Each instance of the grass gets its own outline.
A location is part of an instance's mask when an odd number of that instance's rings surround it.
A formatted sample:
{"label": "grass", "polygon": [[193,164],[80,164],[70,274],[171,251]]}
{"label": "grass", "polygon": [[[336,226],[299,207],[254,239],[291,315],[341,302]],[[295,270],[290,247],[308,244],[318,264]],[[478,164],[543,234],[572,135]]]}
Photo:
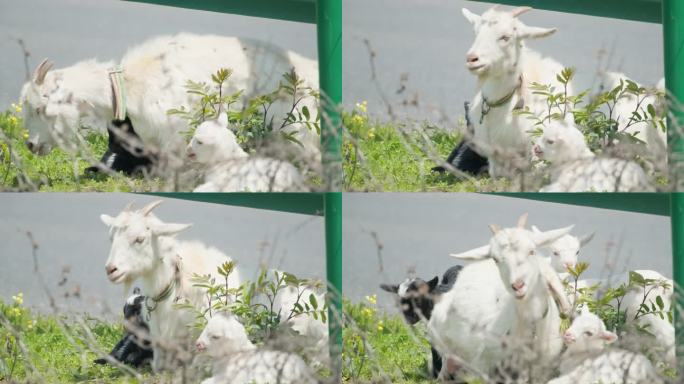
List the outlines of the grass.
{"label": "grass", "polygon": [[[13,109],[0,113],[0,190],[32,190],[61,192],[68,191],[81,191],[85,192],[100,191],[152,191],[161,189],[161,182],[157,180],[147,180],[142,177],[127,177],[122,174],[111,176],[99,174],[87,175],[85,169],[92,165],[81,156],[68,153],[58,148],[52,150],[48,155],[43,156],[33,155],[24,144],[27,137],[27,132],[24,128],[20,117],[21,108],[13,105]],[[108,140],[106,135],[90,131],[85,137],[85,152],[97,159],[107,150]]]}
{"label": "grass", "polygon": [[[122,336],[123,328],[121,324],[112,324],[86,317],[84,326],[63,317],[48,316],[36,314],[22,306],[23,298],[19,293],[10,304],[0,301],[0,363],[0,382],[12,382],[25,383],[44,381],[49,383],[70,382],[137,383],[136,379],[117,368],[110,365],[94,365],[93,360],[99,357],[92,350],[93,344],[99,349],[108,352]],[[148,368],[142,372],[146,382],[153,377]],[[91,333],[94,340],[88,342]]]}
{"label": "grass", "polygon": [[436,383],[437,381],[429,378],[429,373],[427,361],[430,357],[430,347],[425,335],[425,327],[418,326],[412,327],[407,326],[399,316],[394,316],[378,313],[375,304],[375,296],[370,296],[363,302],[354,304],[348,301],[344,302],[344,310],[346,322],[343,337],[344,346],[343,353],[343,383],[370,383],[380,382],[403,383]]}
{"label": "grass", "polygon": [[[372,121],[365,113],[364,105],[342,116],[345,129],[345,139],[343,151],[345,191],[393,191],[414,192],[418,191],[473,192],[498,190],[505,189],[507,183],[503,180],[493,180],[488,177],[465,179],[457,177],[450,173],[440,174],[431,172],[431,168],[437,165],[435,161],[445,159],[461,139],[460,133],[447,131],[437,127],[426,125],[420,129],[409,130],[394,123],[381,123]],[[429,157],[426,153],[435,154]]]}

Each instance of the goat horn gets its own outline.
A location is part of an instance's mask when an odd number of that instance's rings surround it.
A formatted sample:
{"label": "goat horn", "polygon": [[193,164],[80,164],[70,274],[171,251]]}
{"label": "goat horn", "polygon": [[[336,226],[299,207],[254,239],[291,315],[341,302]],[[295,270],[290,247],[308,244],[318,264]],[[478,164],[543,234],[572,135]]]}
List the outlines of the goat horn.
{"label": "goat horn", "polygon": [[489,227],[492,233],[494,234],[498,233],[501,229],[501,227],[499,225],[495,224],[490,224]]}
{"label": "goat horn", "polygon": [[147,216],[149,213],[163,202],[162,200],[158,200],[149,204],[143,208],[141,210],[142,215],[143,213],[143,216]]}
{"label": "goat horn", "polygon": [[521,215],[519,219],[518,218],[517,227],[520,228],[525,228],[527,224],[528,214],[529,213],[523,213],[525,214]]}
{"label": "goat horn", "polygon": [[517,17],[533,9],[533,8],[528,6],[524,6],[522,7],[518,7],[511,10],[511,16],[513,17]]}
{"label": "goat horn", "polygon": [[47,73],[52,67],[55,63],[50,62],[46,57],[38,66],[34,72],[33,80],[36,85],[42,85],[47,74]]}
{"label": "goat horn", "polygon": [[134,202],[132,202],[128,203],[124,208],[123,211],[126,212],[130,211],[134,204]]}

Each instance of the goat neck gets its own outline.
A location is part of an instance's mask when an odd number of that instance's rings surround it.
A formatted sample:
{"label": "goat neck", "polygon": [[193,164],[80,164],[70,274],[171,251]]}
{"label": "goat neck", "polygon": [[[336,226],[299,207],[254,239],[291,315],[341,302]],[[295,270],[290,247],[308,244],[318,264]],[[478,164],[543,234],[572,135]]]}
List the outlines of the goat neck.
{"label": "goat neck", "polygon": [[500,74],[488,74],[478,77],[478,81],[482,96],[484,98],[490,103],[495,103],[505,98],[513,92],[517,90],[520,95],[525,81],[519,61],[515,68]]}
{"label": "goat neck", "polygon": [[154,237],[152,241],[155,257],[155,269],[153,273],[150,273],[143,277],[143,285],[146,295],[152,298],[159,296],[175,279],[179,278],[181,258],[180,258],[179,247],[175,239],[168,237]]}

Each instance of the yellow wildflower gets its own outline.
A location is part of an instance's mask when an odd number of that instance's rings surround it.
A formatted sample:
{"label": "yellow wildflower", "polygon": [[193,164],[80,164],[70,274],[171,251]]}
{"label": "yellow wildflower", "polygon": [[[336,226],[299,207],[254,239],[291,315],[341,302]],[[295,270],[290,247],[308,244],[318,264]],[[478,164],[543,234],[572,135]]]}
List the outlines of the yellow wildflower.
{"label": "yellow wildflower", "polygon": [[13,103],[11,105],[15,112],[16,113],[20,113],[22,112],[22,108],[21,104],[17,104]]}
{"label": "yellow wildflower", "polygon": [[370,308],[364,308],[363,310],[363,314],[370,317],[371,316],[373,315],[373,310]]}
{"label": "yellow wildflower", "polygon": [[36,325],[36,321],[34,320],[28,320],[27,325],[27,329],[31,330]]}
{"label": "yellow wildflower", "polygon": [[367,132],[367,138],[370,139],[374,139],[376,135],[375,134],[375,130],[376,129],[372,128]]}
{"label": "yellow wildflower", "polygon": [[377,329],[380,333],[381,332],[384,330],[384,323],[381,319],[379,322],[378,320]]}
{"label": "yellow wildflower", "polygon": [[363,124],[364,122],[364,117],[360,115],[356,114],[352,116],[352,122],[355,124]]}
{"label": "yellow wildflower", "polygon": [[16,125],[18,122],[18,120],[16,116],[12,115],[10,115],[8,119],[11,124]]}
{"label": "yellow wildflower", "polygon": [[24,139],[28,139],[29,138],[29,134],[28,130],[24,130],[23,133],[23,135],[22,135]]}
{"label": "yellow wildflower", "polygon": [[16,296],[12,296],[12,298],[15,304],[19,306],[23,305],[23,293],[19,292]]}
{"label": "yellow wildflower", "polygon": [[374,305],[377,303],[377,297],[374,293],[374,295],[366,296],[365,299],[369,302]]}
{"label": "yellow wildflower", "polygon": [[366,113],[367,111],[367,101],[363,101],[359,103],[356,103],[356,108],[363,113]]}

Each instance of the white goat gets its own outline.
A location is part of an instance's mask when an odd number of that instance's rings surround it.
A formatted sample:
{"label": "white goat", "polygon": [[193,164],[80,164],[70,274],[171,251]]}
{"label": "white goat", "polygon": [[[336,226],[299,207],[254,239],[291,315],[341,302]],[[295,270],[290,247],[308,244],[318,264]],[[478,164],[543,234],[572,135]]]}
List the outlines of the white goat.
{"label": "white goat", "polygon": [[[533,129],[532,122],[525,116],[517,115],[512,111],[526,107],[537,115],[547,112],[547,102],[545,98],[534,94],[528,85],[533,82],[544,84],[551,84],[562,90],[563,86],[555,78],[563,70],[563,66],[550,58],[544,58],[536,52],[525,47],[524,40],[546,37],[554,33],[557,28],[541,28],[527,26],[516,17],[532,9],[528,7],[516,8],[509,12],[496,10],[496,6],[479,16],[464,8],[463,14],[473,26],[476,34],[475,40],[468,52],[466,58],[468,70],[478,78],[479,90],[472,102],[470,112],[473,125],[472,141],[477,152],[489,158],[489,172],[492,177],[510,176],[512,159],[523,159],[525,163],[529,163],[530,157],[529,151],[531,140],[528,132]],[[573,92],[570,86],[568,93]]]}
{"label": "white goat", "polygon": [[[264,42],[240,38],[181,33],[177,35],[153,38],[129,50],[120,62],[123,73],[127,114],[146,149],[182,155],[183,139],[181,132],[187,129],[187,122],[178,116],[166,114],[169,109],[182,107],[188,108],[198,96],[189,95],[185,86],[188,80],[210,83],[212,74],[221,68],[231,68],[232,74],[223,91],[223,95],[243,90],[245,98],[273,91],[277,88],[283,74],[293,69],[305,81],[304,85],[318,90],[318,71],[316,62]],[[62,69],[51,70],[52,64],[46,61],[39,65],[32,79],[23,86],[20,99],[24,107],[24,121],[30,136],[27,143],[33,152],[45,154],[56,144],[67,149],[75,148],[76,134],[82,119],[99,122],[96,128],[103,130],[114,117],[112,83],[109,76],[116,63],[87,60]],[[286,132],[297,131],[297,137],[306,148],[297,150],[307,156],[320,157],[317,133],[297,124],[286,128]],[[290,111],[289,100],[277,100],[271,110],[273,117],[282,118]],[[307,106],[314,116],[317,101],[306,98],[298,107]]]}
{"label": "white goat", "polygon": [[564,293],[562,283],[549,263],[536,254],[536,249],[547,245],[568,233],[571,227],[539,233],[535,233],[525,229],[526,214],[519,219],[517,228],[501,229],[497,226],[489,226],[494,234],[489,245],[451,256],[467,260],[480,260],[463,267],[452,289],[445,293],[440,301],[435,305],[429,324],[431,343],[445,360],[439,377],[445,379],[461,366],[486,374],[506,356],[501,341],[510,330],[511,340],[518,343],[530,343],[543,360],[550,360],[559,354],[562,346],[559,333],[560,317],[554,298],[560,303],[561,311],[568,312],[570,307]]}
{"label": "white goat", "polygon": [[586,143],[583,134],[573,125],[554,120],[545,127],[542,135],[536,142],[533,149],[534,154],[541,159],[546,160],[550,163],[551,184],[542,188],[540,192],[648,192],[654,190],[642,168],[636,162],[615,158],[598,158],[591,152]]}
{"label": "white goat", "polygon": [[239,145],[235,135],[228,126],[228,114],[222,113],[217,120],[206,121],[199,125],[186,149],[188,157],[207,168],[204,183],[197,187],[194,192],[289,192],[306,190],[304,181],[298,170],[290,163],[272,158],[258,157],[251,158]]}
{"label": "white goat", "polygon": [[[656,164],[661,167],[665,165],[667,161],[667,143],[666,132],[653,126],[646,122],[630,123],[633,117],[633,112],[648,116],[647,106],[652,105],[657,111],[662,103],[656,94],[652,93],[638,98],[634,94],[626,93],[618,99],[613,109],[612,116],[618,124],[618,130],[635,136],[640,140],[646,143],[649,154],[647,154]],[[620,85],[621,81],[626,84],[627,80],[634,81],[622,73],[606,71],[602,73],[600,78],[601,82],[600,85],[603,91],[609,91]],[[656,88],[660,91],[660,82]]]}
{"label": "white goat", "polygon": [[[125,289],[127,293],[132,282],[138,279],[142,280],[142,294],[146,296],[145,305],[149,314],[150,335],[153,343],[154,356],[152,366],[155,371],[172,368],[172,358],[168,343],[179,343],[173,348],[181,348],[183,338],[187,337],[188,327],[195,321],[195,314],[189,311],[174,308],[174,303],[187,302],[199,309],[207,308],[208,304],[203,288],[195,287],[191,281],[193,275],[209,275],[222,279],[217,273],[217,267],[231,259],[218,250],[199,243],[176,240],[173,236],[188,228],[191,224],[164,223],[150,212],[162,202],[156,201],[139,210],[131,211],[129,205],[116,217],[101,214],[101,219],[109,228],[110,239],[112,244],[105,267],[108,279],[115,284],[125,283]],[[238,288],[240,284],[239,273],[236,269],[229,275],[228,284],[231,288]]]}
{"label": "white goat", "polygon": [[[594,233],[580,237],[575,236],[570,234],[563,236],[544,248],[548,249],[552,254],[547,258],[553,268],[560,274],[566,273],[568,268],[575,268],[577,263],[581,247],[585,246],[593,238]],[[531,228],[534,233],[541,233],[542,231],[537,227],[533,225]]]}
{"label": "white goat", "polygon": [[658,383],[662,382],[650,361],[643,355],[620,349],[606,349],[604,345],[612,343],[617,339],[617,335],[607,330],[602,320],[585,307],[580,314],[573,322],[569,329],[564,333],[563,338],[568,348],[562,355],[560,368],[561,376],[548,382],[550,384],[599,383],[620,383],[631,384]]}
{"label": "white goat", "polygon": [[236,384],[258,384],[279,383],[283,384],[318,383],[312,372],[303,360],[295,354],[280,351],[266,350],[257,350],[256,346],[250,341],[244,327],[233,315],[222,313],[215,313],[209,320],[205,328],[197,340],[196,346],[199,351],[206,351],[213,359],[213,377],[202,381],[202,384],[217,384],[221,383]]}

